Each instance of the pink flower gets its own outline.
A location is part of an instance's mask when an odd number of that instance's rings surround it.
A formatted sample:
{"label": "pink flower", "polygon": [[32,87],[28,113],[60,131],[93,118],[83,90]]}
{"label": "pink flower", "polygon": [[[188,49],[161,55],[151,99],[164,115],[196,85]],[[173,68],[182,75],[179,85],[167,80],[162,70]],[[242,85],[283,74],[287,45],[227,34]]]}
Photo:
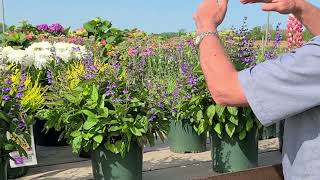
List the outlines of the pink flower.
{"label": "pink flower", "polygon": [[287,25],[287,40],[289,49],[292,49],[301,47],[303,44],[303,26],[301,22],[293,15],[290,14],[288,18]]}
{"label": "pink flower", "polygon": [[26,35],[26,37],[28,40],[32,40],[33,38],[33,34],[32,33],[28,33],[30,34]]}
{"label": "pink flower", "polygon": [[139,51],[139,47],[130,47],[129,46],[128,51],[129,56],[133,57],[137,56],[137,55]]}
{"label": "pink flower", "polygon": [[102,47],[103,46],[107,45],[107,41],[105,39],[101,40]]}

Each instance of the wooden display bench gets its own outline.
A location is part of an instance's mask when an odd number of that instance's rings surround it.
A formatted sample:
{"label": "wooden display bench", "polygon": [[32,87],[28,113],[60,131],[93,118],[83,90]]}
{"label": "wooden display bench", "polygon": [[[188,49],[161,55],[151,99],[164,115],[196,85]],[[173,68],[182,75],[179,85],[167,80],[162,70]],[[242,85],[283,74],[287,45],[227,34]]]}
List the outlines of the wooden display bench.
{"label": "wooden display bench", "polygon": [[284,180],[283,174],[282,171],[282,166],[280,165],[275,165],[273,166],[261,167],[244,171],[232,173],[223,174],[215,176],[203,178],[196,178],[193,180]]}

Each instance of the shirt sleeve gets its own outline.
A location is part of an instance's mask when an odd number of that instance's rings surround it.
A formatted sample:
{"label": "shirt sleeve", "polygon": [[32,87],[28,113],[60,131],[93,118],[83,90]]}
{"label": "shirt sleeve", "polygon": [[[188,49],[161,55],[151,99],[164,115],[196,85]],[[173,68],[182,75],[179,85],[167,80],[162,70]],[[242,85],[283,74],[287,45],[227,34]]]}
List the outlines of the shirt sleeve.
{"label": "shirt sleeve", "polygon": [[239,80],[249,104],[256,116],[263,125],[269,125],[281,120],[288,118],[320,105],[320,37],[316,37],[302,47],[293,51],[287,53],[274,60],[270,60],[239,72],[238,76]]}

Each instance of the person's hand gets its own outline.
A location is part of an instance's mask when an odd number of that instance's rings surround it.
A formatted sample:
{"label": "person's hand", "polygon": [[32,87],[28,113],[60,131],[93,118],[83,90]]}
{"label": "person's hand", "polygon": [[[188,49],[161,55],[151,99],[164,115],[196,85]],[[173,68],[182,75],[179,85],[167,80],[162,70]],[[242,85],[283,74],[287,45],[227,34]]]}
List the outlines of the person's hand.
{"label": "person's hand", "polygon": [[299,12],[299,6],[303,0],[240,0],[240,2],[244,4],[253,3],[264,3],[262,6],[262,10],[267,11],[275,11],[282,14],[291,14],[289,13],[295,14]]}
{"label": "person's hand", "polygon": [[203,0],[203,1],[200,5],[197,11],[194,15],[194,19],[197,27],[197,31],[198,33],[202,32],[213,31],[221,24],[225,17],[227,9],[228,4],[228,0]]}

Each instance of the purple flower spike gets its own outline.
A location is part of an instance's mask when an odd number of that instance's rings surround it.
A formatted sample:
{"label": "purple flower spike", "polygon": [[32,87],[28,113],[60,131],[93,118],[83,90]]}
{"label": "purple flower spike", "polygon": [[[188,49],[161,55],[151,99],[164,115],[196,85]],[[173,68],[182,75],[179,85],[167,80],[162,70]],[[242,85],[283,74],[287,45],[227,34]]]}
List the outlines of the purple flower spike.
{"label": "purple flower spike", "polygon": [[47,71],[47,80],[49,84],[52,84],[54,82],[53,78],[53,74],[51,70],[49,68]]}

